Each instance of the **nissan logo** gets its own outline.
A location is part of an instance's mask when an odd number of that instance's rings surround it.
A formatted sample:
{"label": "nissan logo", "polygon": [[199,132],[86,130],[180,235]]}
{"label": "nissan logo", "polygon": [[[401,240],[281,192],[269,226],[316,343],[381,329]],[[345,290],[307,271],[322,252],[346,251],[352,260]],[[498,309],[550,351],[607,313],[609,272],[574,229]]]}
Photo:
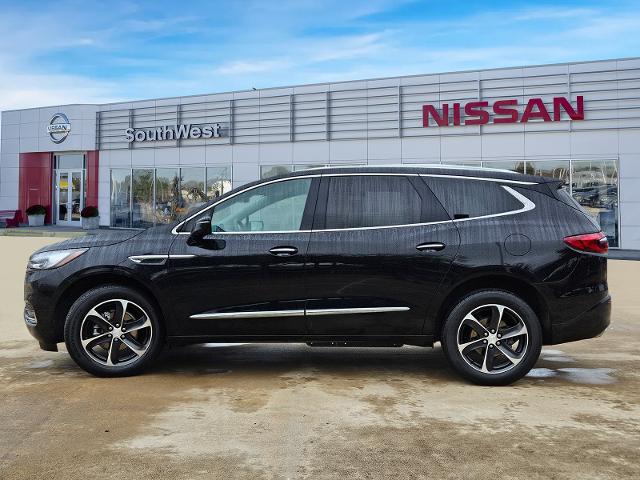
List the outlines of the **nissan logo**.
{"label": "nissan logo", "polygon": [[47,131],[52,141],[57,144],[62,143],[67,137],[71,131],[71,125],[66,115],[62,113],[56,113],[51,119],[47,127]]}

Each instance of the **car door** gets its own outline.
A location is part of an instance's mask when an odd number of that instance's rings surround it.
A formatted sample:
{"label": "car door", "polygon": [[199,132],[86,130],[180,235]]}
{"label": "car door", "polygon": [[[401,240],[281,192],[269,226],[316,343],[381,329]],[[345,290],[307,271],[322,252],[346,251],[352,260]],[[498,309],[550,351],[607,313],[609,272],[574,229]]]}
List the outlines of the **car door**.
{"label": "car door", "polygon": [[301,176],[285,179],[280,179],[253,186],[220,202],[201,215],[210,220],[212,232],[195,245],[188,245],[189,234],[179,235],[172,245],[169,260],[169,276],[175,290],[173,306],[177,320],[176,335],[275,335],[273,336],[307,334],[304,315],[305,293],[304,285],[305,259],[313,213],[315,207],[319,180],[318,176]]}
{"label": "car door", "polygon": [[422,333],[427,310],[458,249],[460,240],[456,227],[433,194],[419,176],[396,174],[332,174],[323,175],[316,212],[307,255],[309,265],[307,315],[312,334],[332,336],[372,336],[417,335]]}

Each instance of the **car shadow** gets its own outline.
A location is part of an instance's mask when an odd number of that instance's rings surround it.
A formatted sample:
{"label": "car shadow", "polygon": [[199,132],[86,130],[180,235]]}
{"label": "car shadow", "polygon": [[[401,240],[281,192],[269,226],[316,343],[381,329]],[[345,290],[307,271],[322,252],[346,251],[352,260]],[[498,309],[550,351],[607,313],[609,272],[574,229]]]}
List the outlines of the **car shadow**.
{"label": "car shadow", "polygon": [[379,347],[375,348],[357,347],[310,347],[304,344],[202,344],[168,349],[148,371],[158,374],[189,374],[196,375],[233,372],[254,375],[275,375],[289,373],[293,370],[312,370],[319,374],[340,375],[357,372],[366,372],[403,375],[412,374],[443,380],[455,379],[455,374],[450,368],[440,348],[408,347]]}

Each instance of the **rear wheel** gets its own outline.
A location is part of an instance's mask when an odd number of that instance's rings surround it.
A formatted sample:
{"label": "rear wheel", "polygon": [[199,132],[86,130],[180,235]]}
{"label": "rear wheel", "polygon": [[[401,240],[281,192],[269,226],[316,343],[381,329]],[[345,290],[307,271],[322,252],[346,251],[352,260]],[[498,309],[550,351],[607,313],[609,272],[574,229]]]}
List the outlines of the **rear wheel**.
{"label": "rear wheel", "polygon": [[132,289],[114,285],[110,285],[93,289],[80,296],[68,312],[65,324],[65,342],[70,355],[78,365],[88,372],[100,376],[121,376],[132,375],[139,372],[155,358],[161,347],[162,332],[158,314],[152,304],[140,293]]}
{"label": "rear wheel", "polygon": [[462,376],[475,383],[486,385],[506,385],[518,380],[528,373],[539,357],[542,343],[542,334],[539,321],[535,313],[527,303],[512,293],[500,290],[483,290],[472,293],[461,300],[457,307],[452,310],[445,322],[442,335],[442,344],[446,355],[451,364]]}

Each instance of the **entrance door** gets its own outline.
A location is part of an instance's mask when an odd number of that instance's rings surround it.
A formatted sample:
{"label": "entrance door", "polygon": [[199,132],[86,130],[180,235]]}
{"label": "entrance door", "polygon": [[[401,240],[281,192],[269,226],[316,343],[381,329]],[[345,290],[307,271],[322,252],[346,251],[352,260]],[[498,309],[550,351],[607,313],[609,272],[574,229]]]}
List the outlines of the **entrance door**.
{"label": "entrance door", "polygon": [[56,174],[56,224],[66,226],[80,226],[81,220],[80,212],[84,207],[83,174],[83,170],[58,170]]}

